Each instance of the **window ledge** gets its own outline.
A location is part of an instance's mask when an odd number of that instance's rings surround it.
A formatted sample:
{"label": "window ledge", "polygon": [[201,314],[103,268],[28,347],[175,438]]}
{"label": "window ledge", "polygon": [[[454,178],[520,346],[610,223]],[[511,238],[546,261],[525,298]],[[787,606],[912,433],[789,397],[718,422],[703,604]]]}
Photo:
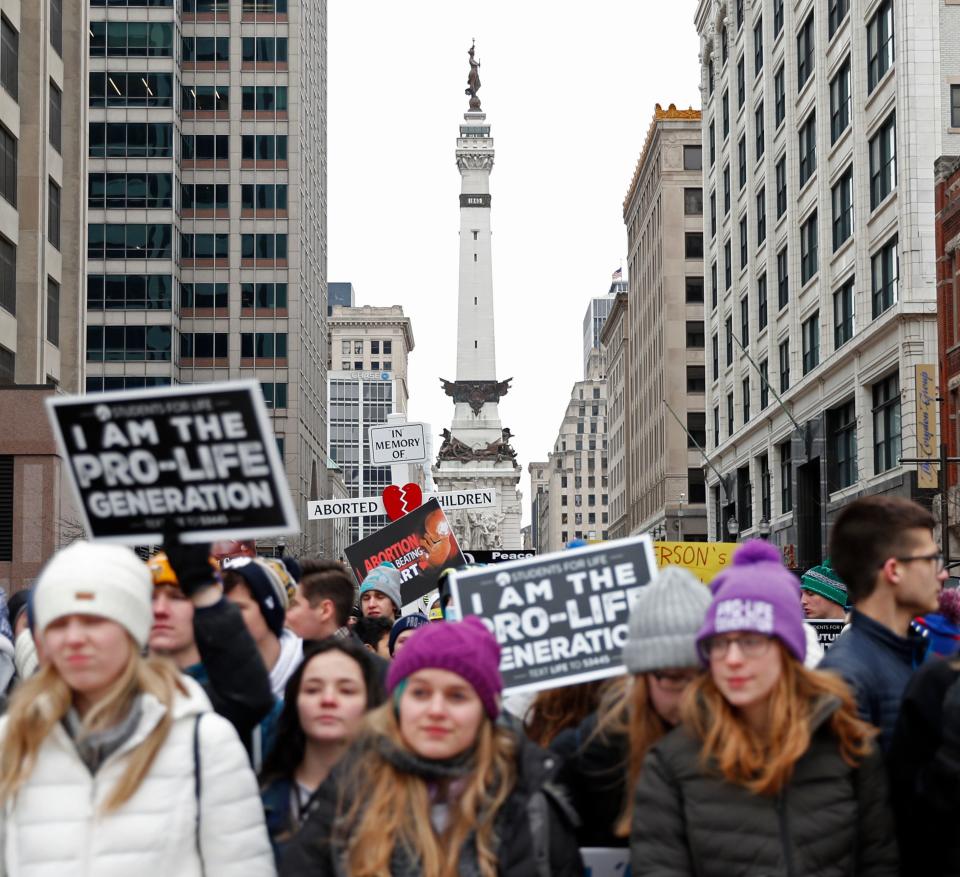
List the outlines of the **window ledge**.
{"label": "window ledge", "polygon": [[[893,78],[896,70],[896,60],[884,74],[874,87],[867,97],[864,106],[865,113],[868,114],[872,111],[872,105],[877,101],[878,97],[884,90],[885,85]],[[890,98],[891,102],[895,96],[891,94]]]}
{"label": "window ledge", "polygon": [[831,255],[831,267],[846,254],[848,250],[850,250],[854,243],[855,237],[852,231],[851,233],[847,238]]}
{"label": "window ledge", "polygon": [[837,140],[829,147],[827,154],[828,164],[834,163],[835,158],[842,148],[849,143],[852,135],[852,119],[849,119],[845,129],[841,133]]}

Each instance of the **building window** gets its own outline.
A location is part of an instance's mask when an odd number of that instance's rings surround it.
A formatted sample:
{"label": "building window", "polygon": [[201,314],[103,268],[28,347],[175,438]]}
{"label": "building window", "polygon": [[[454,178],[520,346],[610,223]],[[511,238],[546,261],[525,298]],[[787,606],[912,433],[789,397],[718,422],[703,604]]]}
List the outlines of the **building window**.
{"label": "building window", "polygon": [[748,233],[747,216],[745,215],[740,219],[739,226],[740,260],[739,267],[741,271],[746,267],[748,258]]}
{"label": "building window", "polygon": [[241,258],[249,260],[286,260],[288,255],[287,234],[258,234],[241,234]]}
{"label": "building window", "polygon": [[[15,503],[14,456],[10,454],[0,456],[0,562],[13,562],[13,547],[15,522],[14,507]],[[0,385],[14,384],[14,354],[5,348],[0,347]]]}
{"label": "building window", "polygon": [[775,73],[774,78],[775,110],[775,127],[778,128],[785,118],[785,71],[784,66],[782,63]]}
{"label": "building window", "polygon": [[62,10],[62,0],[50,0],[50,44],[61,58],[62,56],[63,33]]}
{"label": "building window", "polygon": [[19,45],[19,35],[5,16],[0,16],[0,84],[7,92],[14,101],[18,101]]}
{"label": "building window", "polygon": [[764,102],[761,100],[755,112],[756,153],[756,159],[758,160],[763,156],[765,147],[764,108]]}
{"label": "building window", "polygon": [[828,34],[831,39],[845,18],[849,9],[849,0],[829,0],[828,21]]}
{"label": "building window", "polygon": [[716,193],[712,192],[710,196],[710,218],[711,238],[716,237],[717,227],[716,200]]}
{"label": "building window", "polygon": [[774,0],[773,7],[773,17],[774,21],[773,25],[774,39],[776,39],[782,31],[784,22],[784,5],[783,0]]}
{"label": "building window", "polygon": [[786,157],[784,154],[778,161],[775,168],[776,196],[776,210],[778,219],[784,215],[787,209],[787,182]]}
{"label": "building window", "polygon": [[870,156],[871,209],[875,209],[893,189],[897,183],[896,150],[896,124],[895,113],[892,113],[870,140],[869,150]]}
{"label": "building window", "polygon": [[951,127],[960,128],[960,85],[951,85],[950,89],[951,101]]}
{"label": "building window", "polygon": [[730,123],[729,110],[729,94],[727,89],[723,93],[721,101],[722,123],[722,136],[725,140],[729,134]]}
{"label": "building window", "polygon": [[712,374],[713,380],[717,380],[719,376],[719,337],[717,333],[714,333],[712,337]]}
{"label": "building window", "polygon": [[181,258],[185,260],[229,260],[229,234],[203,234],[181,233],[180,238],[181,245],[180,250]]}
{"label": "building window", "polygon": [[831,144],[836,143],[842,133],[849,127],[851,110],[851,72],[850,59],[848,58],[842,65],[830,83],[831,133]]}
{"label": "building window", "polygon": [[[716,154],[715,133],[715,121],[711,121],[708,129],[709,139],[709,148],[710,162],[711,168],[715,163]],[[712,83],[712,76],[711,81]]]}
{"label": "building window", "polygon": [[853,169],[852,164],[834,186],[832,190],[833,225],[833,249],[834,253],[852,234],[853,230]]}
{"label": "building window", "polygon": [[688,470],[688,502],[696,504],[702,504],[706,502],[706,490],[705,477],[702,469],[692,468]]}
{"label": "building window", "polygon": [[714,91],[715,67],[711,52],[711,56],[708,61],[707,76],[708,96],[712,97]]}
{"label": "building window", "polygon": [[684,170],[702,170],[702,147],[698,146],[691,146],[685,145],[683,148],[683,166]]}
{"label": "building window", "polygon": [[202,85],[181,86],[181,107],[184,113],[196,112],[213,113],[229,113],[229,86],[219,85]]}
{"label": "building window", "polygon": [[721,64],[724,65],[727,63],[728,57],[729,44],[728,35],[725,27],[722,27],[720,32]]}
{"label": "building window", "polygon": [[793,507],[792,492],[792,474],[791,443],[789,441],[782,443],[779,447],[780,468],[781,514],[791,512]]}
{"label": "building window", "polygon": [[736,0],[736,26],[738,31],[741,29],[744,21],[744,0]]}
{"label": "building window", "polygon": [[750,410],[750,382],[749,377],[742,378],[742,395],[743,417],[743,421],[745,425],[749,420],[751,415]]}
{"label": "building window", "polygon": [[[88,153],[90,157],[173,157],[173,131],[171,123],[110,123],[90,122],[88,129],[89,134]],[[187,161],[187,154],[185,149],[183,158]]]}
{"label": "building window", "polygon": [[226,64],[229,60],[229,37],[201,37],[190,36],[182,38],[182,51],[183,61],[187,64],[211,64],[216,65],[220,63]]}
{"label": "building window", "polygon": [[725,362],[726,366],[731,366],[733,362],[734,345],[732,327],[732,316],[728,315],[725,319],[725,350],[726,348]]}
{"label": "building window", "polygon": [[754,44],[754,73],[755,77],[759,75],[762,70],[763,64],[763,39],[762,18],[759,18],[754,28],[753,34]]}
{"label": "building window", "polygon": [[267,161],[286,162],[288,157],[287,135],[246,135],[242,136],[242,144],[241,156],[243,161]]}
{"label": "building window", "polygon": [[780,372],[779,381],[779,392],[784,393],[789,389],[790,383],[790,359],[789,338],[780,343],[778,348]]}
{"label": "building window", "polygon": [[737,62],[737,95],[738,101],[737,105],[739,109],[743,107],[745,100],[745,60],[742,55]]}
{"label": "building window", "polygon": [[757,245],[759,246],[765,240],[766,234],[765,192],[765,187],[761,187],[756,198]]}
{"label": "building window", "polygon": [[778,298],[778,309],[785,307],[789,300],[788,252],[787,245],[777,253]]}
{"label": "building window", "polygon": [[705,337],[704,334],[704,325],[703,321],[686,321],[686,344],[688,348],[703,349]]}
{"label": "building window", "polygon": [[181,184],[181,206],[184,211],[212,211],[229,209],[229,184],[219,184],[207,183],[191,184]]}
{"label": "building window", "polygon": [[261,387],[267,407],[273,409],[286,409],[288,405],[287,383],[283,382],[276,383],[270,382],[261,382]]}
{"label": "building window", "polygon": [[743,345],[748,344],[750,336],[749,329],[749,300],[748,296],[744,296],[740,302],[741,332],[740,340]]}
{"label": "building window", "polygon": [[47,284],[46,337],[47,341],[56,346],[59,346],[59,316],[60,294],[60,284],[48,275]]}
{"label": "building window", "polygon": [[87,326],[87,351],[86,358],[88,362],[132,361],[171,361],[171,330],[169,326]]}
{"label": "building window", "polygon": [[727,433],[728,437],[733,435],[734,431],[734,395],[731,391],[726,397],[727,417]]}
{"label": "building window", "polygon": [[61,247],[60,229],[61,223],[61,189],[52,179],[48,179],[48,242],[59,251]]}
{"label": "building window", "polygon": [[818,216],[816,210],[801,227],[801,285],[805,284],[818,272],[818,229],[817,224]]}
{"label": "building window", "polygon": [[180,283],[180,308],[213,309],[228,309],[229,302],[228,283]]}
{"label": "building window", "polygon": [[169,275],[149,274],[88,274],[87,279],[87,311],[110,310],[170,310],[172,306],[172,280]]}
{"label": "building window", "polygon": [[226,359],[228,355],[228,333],[220,333],[204,332],[198,333],[186,332],[180,334],[180,349],[179,356],[181,360],[208,359]]}
{"label": "building window", "polygon": [[7,129],[0,125],[0,193],[12,206],[17,207],[17,187],[18,145],[17,141]]}
{"label": "building window", "polygon": [[698,303],[702,304],[704,301],[704,282],[703,277],[688,277],[685,278],[685,299],[686,303]]}
{"label": "building window", "polygon": [[255,333],[241,333],[241,358],[249,358],[284,359],[287,355],[287,333],[257,332]]}
{"label": "building window", "polygon": [[247,210],[254,210],[271,212],[278,211],[286,211],[288,207],[288,188],[286,184],[241,184],[241,208]]}
{"label": "building window", "polygon": [[62,147],[62,134],[61,130],[62,122],[62,94],[59,88],[51,81],[49,84],[49,144],[59,153],[61,153]]}
{"label": "building window", "polygon": [[16,316],[16,247],[5,238],[0,237],[0,306],[11,314]]}
{"label": "building window", "polygon": [[172,255],[172,233],[170,224],[108,224],[90,223],[88,227],[88,258],[96,260],[109,259],[170,259]]}
{"label": "building window", "polygon": [[868,82],[868,94],[872,92],[894,61],[894,28],[892,0],[883,0],[868,23],[867,28]]}
{"label": "building window", "polygon": [[173,96],[173,78],[171,73],[152,73],[143,71],[127,72],[113,70],[109,72],[90,72],[89,77],[88,102],[90,107],[172,107],[174,103]]}
{"label": "building window", "polygon": [[899,272],[898,243],[896,236],[871,257],[871,287],[872,315],[874,319],[898,301]]}
{"label": "building window", "polygon": [[88,178],[88,207],[92,209],[131,208],[171,208],[173,204],[171,174],[135,173],[89,173]]}
{"label": "building window", "polygon": [[687,391],[693,393],[701,393],[705,392],[706,382],[705,368],[702,366],[686,366],[686,381]]}
{"label": "building window", "polygon": [[698,232],[685,232],[685,259],[703,259],[703,234]]}
{"label": "building window", "polygon": [[714,438],[714,447],[720,444],[720,411],[718,406],[715,406],[713,410]]}
{"label": "building window", "polygon": [[243,37],[241,47],[243,61],[253,63],[275,63],[286,64],[288,60],[288,41],[286,37]]}
{"label": "building window", "polygon": [[[122,57],[173,57],[173,24],[160,22],[95,21],[89,23],[89,53],[91,57],[117,56]],[[183,38],[184,61],[194,60],[188,55],[187,48],[188,40]]]}
{"label": "building window", "polygon": [[828,484],[831,491],[849,487],[857,482],[857,424],[854,399],[826,412],[828,440]]}
{"label": "building window", "polygon": [[760,410],[764,410],[769,405],[769,371],[768,360],[764,359],[759,365],[760,379]]}
{"label": "building window", "polygon": [[799,170],[799,181],[801,188],[816,170],[816,135],[815,112],[812,112],[800,128],[798,136]]}
{"label": "building window", "polygon": [[731,206],[731,190],[730,169],[729,164],[723,169],[723,189],[724,211],[724,215],[729,214]]}
{"label": "building window", "polygon": [[758,331],[762,331],[767,326],[768,318],[767,289],[767,279],[766,272],[757,278],[758,324]]}
{"label": "building window", "polygon": [[899,376],[895,373],[874,385],[872,389],[873,403],[874,461],[874,473],[878,474],[891,469],[898,465],[901,454],[901,413]]}
{"label": "building window", "polygon": [[769,522],[771,516],[771,484],[769,464],[769,459],[767,454],[763,454],[759,459],[760,480],[761,494],[761,519]]}
{"label": "building window", "polygon": [[696,188],[684,188],[684,211],[685,215],[703,215],[703,189],[698,187]]}
{"label": "building window", "polygon": [[288,97],[287,86],[259,85],[255,86],[242,86],[242,110],[246,112],[263,112],[267,113],[286,112],[288,108]]}
{"label": "building window", "polygon": [[802,88],[813,73],[814,61],[814,16],[812,11],[797,33],[797,59],[798,93]]}
{"label": "building window", "polygon": [[746,185],[747,179],[747,149],[746,136],[745,134],[738,140],[738,174],[739,188],[741,189]]}
{"label": "building window", "polygon": [[711,305],[712,309],[716,309],[718,302],[718,266],[716,261],[711,266]]}
{"label": "building window", "polygon": [[819,364],[820,340],[819,311],[817,311],[809,318],[802,323],[802,371],[805,376]]}
{"label": "building window", "polygon": [[732,263],[731,242],[728,238],[724,245],[724,280],[725,284],[724,288],[726,292],[732,287]]}
{"label": "building window", "polygon": [[834,321],[834,344],[836,350],[853,337],[854,331],[854,277],[845,282],[833,295]]}

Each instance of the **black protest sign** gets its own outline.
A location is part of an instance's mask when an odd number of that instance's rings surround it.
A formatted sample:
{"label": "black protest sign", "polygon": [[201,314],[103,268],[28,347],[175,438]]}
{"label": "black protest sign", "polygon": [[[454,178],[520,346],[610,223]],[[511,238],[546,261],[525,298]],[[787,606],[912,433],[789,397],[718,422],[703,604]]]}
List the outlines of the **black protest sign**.
{"label": "black protest sign", "polygon": [[840,635],[847,622],[843,620],[829,619],[824,619],[820,620],[807,620],[806,623],[810,625],[816,630],[820,644],[824,649],[828,649]]}
{"label": "black protest sign", "polygon": [[471,549],[463,551],[467,563],[488,564],[499,564],[524,558],[534,557],[537,553],[535,549]]}
{"label": "black protest sign", "polygon": [[500,668],[506,692],[547,689],[612,676],[623,672],[622,649],[627,638],[629,611],[642,588],[648,584],[657,570],[652,541],[646,535],[451,574],[451,592],[461,615],[478,615],[497,638],[502,650]]}
{"label": "black protest sign", "polygon": [[402,605],[405,606],[436,588],[439,575],[445,568],[464,566],[465,560],[451,527],[438,501],[434,498],[369,536],[347,547],[345,553],[357,582],[361,584],[371,570],[385,562],[391,563],[400,570],[402,582]]}
{"label": "black protest sign", "polygon": [[80,505],[89,538],[137,545],[160,541],[166,529],[176,529],[184,542],[204,542],[224,538],[254,538],[299,532],[297,519],[258,381],[239,381],[214,384],[101,393],[79,397],[48,398],[48,412]]}

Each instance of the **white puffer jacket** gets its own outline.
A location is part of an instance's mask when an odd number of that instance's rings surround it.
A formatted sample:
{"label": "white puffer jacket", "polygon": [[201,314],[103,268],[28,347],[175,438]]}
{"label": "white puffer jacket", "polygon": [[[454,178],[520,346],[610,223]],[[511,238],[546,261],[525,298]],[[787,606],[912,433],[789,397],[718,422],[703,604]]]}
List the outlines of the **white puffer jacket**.
{"label": "white puffer jacket", "polygon": [[[265,877],[276,873],[255,778],[235,730],[224,718],[212,712],[207,696],[194,680],[182,677],[189,696],[178,695],[173,705],[174,724],[137,792],[118,810],[102,816],[102,805],[127,765],[128,755],[160,721],[165,708],[151,695],[142,696],[142,718],[133,736],[92,775],[78,756],[74,743],[59,722],[39,749],[37,764],[17,796],[2,809],[0,828],[3,854],[0,877],[216,877]],[[200,841],[203,863],[196,851],[197,809],[195,789],[194,731],[199,716],[200,809]],[[0,721],[0,746],[6,730],[6,718]]]}

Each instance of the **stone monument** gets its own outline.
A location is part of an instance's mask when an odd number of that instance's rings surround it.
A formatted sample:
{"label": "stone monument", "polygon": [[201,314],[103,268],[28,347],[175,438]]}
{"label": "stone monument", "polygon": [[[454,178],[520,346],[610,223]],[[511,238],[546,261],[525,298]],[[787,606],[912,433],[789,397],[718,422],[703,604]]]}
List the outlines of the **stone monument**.
{"label": "stone monument", "polygon": [[521,548],[521,498],[517,487],[522,473],[511,444],[512,433],[501,425],[497,403],[509,391],[511,379],[496,379],[494,313],[493,309],[489,180],[494,158],[493,140],[478,96],[480,63],[475,58],[475,46],[469,49],[470,69],[465,94],[471,98],[457,139],[456,158],[461,178],[460,209],[460,248],[456,380],[441,379],[444,390],[453,400],[455,409],[451,428],[444,431],[433,475],[440,491],[495,488],[499,502],[497,508],[448,513],[462,549]]}

